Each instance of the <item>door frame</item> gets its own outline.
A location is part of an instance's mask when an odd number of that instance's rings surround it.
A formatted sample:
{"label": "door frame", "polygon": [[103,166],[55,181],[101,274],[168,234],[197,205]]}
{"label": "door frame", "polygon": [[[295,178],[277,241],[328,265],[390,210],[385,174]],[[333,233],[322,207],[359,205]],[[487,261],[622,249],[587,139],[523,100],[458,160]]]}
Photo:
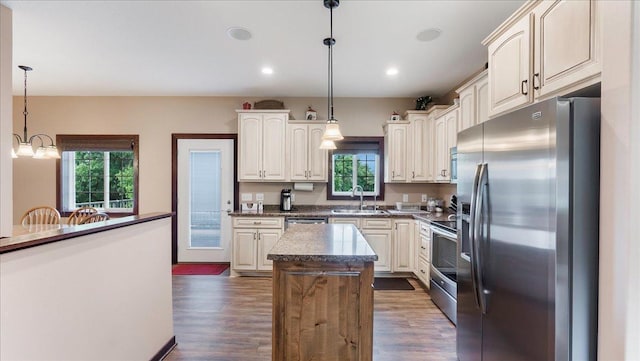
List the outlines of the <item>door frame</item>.
{"label": "door frame", "polygon": [[238,208],[239,194],[239,184],[237,176],[238,150],[238,138],[237,134],[222,133],[218,134],[179,133],[172,133],[172,161],[171,174],[172,192],[171,200],[172,206],[172,236],[171,252],[172,264],[178,264],[178,212],[177,208],[178,200],[178,139],[231,139],[234,143],[233,175],[234,193],[234,205]]}

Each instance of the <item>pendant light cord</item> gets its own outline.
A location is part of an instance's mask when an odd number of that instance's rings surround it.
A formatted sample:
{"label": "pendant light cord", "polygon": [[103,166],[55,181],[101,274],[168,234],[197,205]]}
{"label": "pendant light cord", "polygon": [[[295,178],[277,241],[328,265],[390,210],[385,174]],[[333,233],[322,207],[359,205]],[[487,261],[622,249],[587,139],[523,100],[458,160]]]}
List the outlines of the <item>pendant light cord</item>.
{"label": "pendant light cord", "polygon": [[334,107],[333,100],[334,102],[333,83],[333,56],[332,52],[334,40],[333,35],[333,20],[332,16],[333,10],[333,5],[330,9],[330,32],[329,55],[329,59],[330,75],[331,79],[330,84],[330,120],[334,122]]}

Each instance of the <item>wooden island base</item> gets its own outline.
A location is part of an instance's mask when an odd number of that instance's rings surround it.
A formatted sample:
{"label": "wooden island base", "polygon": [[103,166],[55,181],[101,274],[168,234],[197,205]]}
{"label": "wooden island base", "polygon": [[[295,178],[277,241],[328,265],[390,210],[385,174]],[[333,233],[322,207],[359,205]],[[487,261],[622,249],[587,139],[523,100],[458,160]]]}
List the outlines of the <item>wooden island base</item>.
{"label": "wooden island base", "polygon": [[268,258],[273,260],[273,340],[272,361],[371,361],[373,350],[373,285],[375,253],[355,226],[346,224],[306,225],[292,225],[268,254]]}
{"label": "wooden island base", "polygon": [[372,360],[373,320],[373,262],[364,262],[347,264],[315,262],[275,262],[273,282],[273,360]]}

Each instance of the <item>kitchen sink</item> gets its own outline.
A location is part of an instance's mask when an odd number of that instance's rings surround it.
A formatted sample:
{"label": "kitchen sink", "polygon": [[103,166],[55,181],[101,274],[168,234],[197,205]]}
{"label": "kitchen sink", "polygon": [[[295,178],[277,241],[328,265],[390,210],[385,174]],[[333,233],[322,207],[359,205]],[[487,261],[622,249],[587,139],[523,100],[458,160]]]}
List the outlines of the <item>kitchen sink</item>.
{"label": "kitchen sink", "polygon": [[371,210],[349,209],[334,209],[330,211],[333,214],[338,214],[359,215],[372,215],[389,214],[384,210]]}

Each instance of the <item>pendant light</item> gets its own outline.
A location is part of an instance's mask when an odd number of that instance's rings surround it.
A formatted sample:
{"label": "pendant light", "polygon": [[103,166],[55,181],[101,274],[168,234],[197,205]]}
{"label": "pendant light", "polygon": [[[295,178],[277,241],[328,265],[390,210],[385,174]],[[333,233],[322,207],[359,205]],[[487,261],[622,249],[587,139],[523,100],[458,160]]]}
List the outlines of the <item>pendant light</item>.
{"label": "pendant light", "polygon": [[335,45],[335,40],[333,37],[333,26],[332,15],[333,9],[339,6],[339,0],[323,0],[324,6],[330,10],[330,37],[323,40],[324,45],[328,46],[328,112],[329,118],[322,139],[323,141],[320,146],[320,149],[336,149],[334,142],[340,140],[344,139],[339,129],[338,121],[334,116],[333,91],[333,45]]}
{"label": "pendant light", "polygon": [[[12,158],[25,157],[31,157],[35,159],[59,159],[60,157],[58,150],[54,143],[53,139],[49,136],[45,134],[36,134],[28,138],[27,127],[27,117],[28,113],[27,108],[27,72],[33,70],[31,67],[20,65],[18,67],[24,71],[24,120],[23,137],[15,133],[13,135],[18,144],[18,149],[16,152],[12,147]],[[34,140],[39,140],[39,146],[34,154],[33,145]],[[47,138],[49,145],[45,145]]]}

